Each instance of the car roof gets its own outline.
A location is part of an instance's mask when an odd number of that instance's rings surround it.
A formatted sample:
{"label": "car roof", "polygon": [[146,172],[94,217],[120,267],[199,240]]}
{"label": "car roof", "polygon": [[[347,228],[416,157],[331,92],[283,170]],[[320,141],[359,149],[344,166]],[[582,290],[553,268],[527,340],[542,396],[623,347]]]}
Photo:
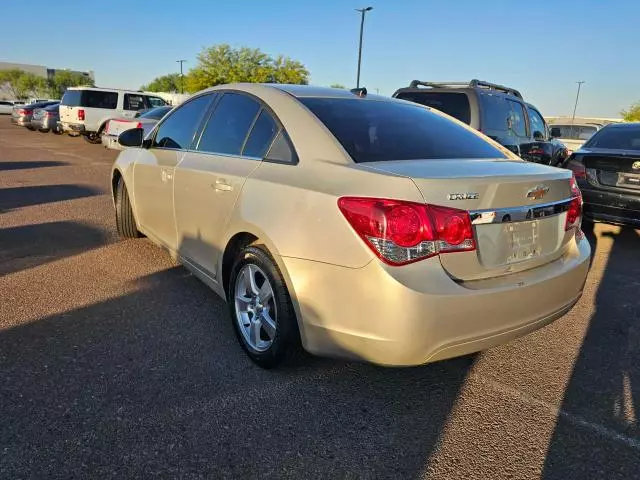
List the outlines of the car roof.
{"label": "car roof", "polygon": [[627,122],[623,123],[613,123],[609,124],[601,128],[614,129],[631,129],[640,128],[640,122]]}
{"label": "car roof", "polygon": [[347,89],[323,87],[308,85],[277,84],[259,83],[235,83],[231,84],[219,85],[208,89],[205,91],[212,91],[228,89],[243,91],[250,93],[258,93],[276,90],[290,95],[296,98],[342,98],[346,99],[353,98],[359,98],[363,100],[373,100],[395,102],[401,102],[401,100],[379,95],[369,93],[364,97],[360,97],[354,93]]}

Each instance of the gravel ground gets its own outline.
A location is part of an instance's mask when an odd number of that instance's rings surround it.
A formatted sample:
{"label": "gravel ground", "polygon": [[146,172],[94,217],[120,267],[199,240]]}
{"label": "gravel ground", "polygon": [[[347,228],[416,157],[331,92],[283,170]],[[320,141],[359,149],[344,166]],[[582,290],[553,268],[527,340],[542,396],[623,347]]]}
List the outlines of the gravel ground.
{"label": "gravel ground", "polygon": [[110,166],[117,154],[75,138],[43,134],[10,125],[8,116],[0,119],[0,478],[385,478],[545,479],[640,478],[640,231],[599,224],[588,235],[596,251],[583,298],[568,315],[534,334],[476,356],[409,369],[393,369],[314,358],[305,364],[274,372],[263,371],[252,364],[237,346],[224,303],[181,267],[176,267],[164,252],[144,239],[121,241],[117,238],[109,189]]}

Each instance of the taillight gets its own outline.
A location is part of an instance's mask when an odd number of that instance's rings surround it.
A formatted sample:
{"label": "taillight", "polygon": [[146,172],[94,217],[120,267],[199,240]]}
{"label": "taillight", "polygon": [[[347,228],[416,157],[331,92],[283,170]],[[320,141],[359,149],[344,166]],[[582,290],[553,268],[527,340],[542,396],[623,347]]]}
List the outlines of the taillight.
{"label": "taillight", "polygon": [[17,109],[16,112],[18,115],[27,115],[28,113],[29,112],[25,109]]}
{"label": "taillight", "polygon": [[476,250],[471,221],[468,212],[452,208],[397,200],[362,197],[343,197],[338,200],[338,207],[355,231],[381,260],[390,265],[402,265],[422,260],[443,253]]}
{"label": "taillight", "polygon": [[79,109],[78,111],[77,109],[77,116],[78,120],[84,121],[85,119],[85,112],[83,109]]}
{"label": "taillight", "polygon": [[142,123],[140,122],[138,122],[136,126],[136,128],[143,128]]}
{"label": "taillight", "polygon": [[45,115],[47,117],[53,117],[56,115],[52,112],[46,112]]}
{"label": "taillight", "polygon": [[109,129],[110,121],[105,122],[104,133],[107,134]]}
{"label": "taillight", "polygon": [[574,156],[571,156],[566,164],[566,168],[570,169],[573,173],[576,179],[577,178],[583,179],[586,178],[586,169],[584,163]]}
{"label": "taillight", "polygon": [[571,190],[571,195],[572,199],[567,212],[567,216],[565,226],[565,231],[575,228],[579,229],[581,224],[582,212],[582,206],[583,202],[581,192],[573,175],[570,182]]}

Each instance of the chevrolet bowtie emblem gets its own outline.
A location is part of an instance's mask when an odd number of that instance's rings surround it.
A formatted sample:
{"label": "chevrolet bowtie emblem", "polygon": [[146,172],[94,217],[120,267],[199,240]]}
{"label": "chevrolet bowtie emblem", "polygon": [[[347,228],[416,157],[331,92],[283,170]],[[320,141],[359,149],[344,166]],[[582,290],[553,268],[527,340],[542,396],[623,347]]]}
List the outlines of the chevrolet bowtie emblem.
{"label": "chevrolet bowtie emblem", "polygon": [[549,187],[547,186],[542,185],[538,185],[528,190],[527,193],[526,197],[535,200],[542,199],[547,192],[549,191]]}

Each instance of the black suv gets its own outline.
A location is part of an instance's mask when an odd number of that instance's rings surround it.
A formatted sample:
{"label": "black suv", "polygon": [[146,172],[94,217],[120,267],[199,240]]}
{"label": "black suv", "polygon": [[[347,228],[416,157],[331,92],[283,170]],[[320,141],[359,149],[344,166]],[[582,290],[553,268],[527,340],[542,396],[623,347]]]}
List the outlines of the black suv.
{"label": "black suv", "polygon": [[480,131],[528,161],[560,167],[569,155],[566,146],[551,136],[549,128],[539,111],[532,105],[525,102],[520,92],[511,88],[475,79],[468,83],[454,82],[437,83],[415,80],[411,82],[409,87],[399,89],[392,96],[438,109]]}

